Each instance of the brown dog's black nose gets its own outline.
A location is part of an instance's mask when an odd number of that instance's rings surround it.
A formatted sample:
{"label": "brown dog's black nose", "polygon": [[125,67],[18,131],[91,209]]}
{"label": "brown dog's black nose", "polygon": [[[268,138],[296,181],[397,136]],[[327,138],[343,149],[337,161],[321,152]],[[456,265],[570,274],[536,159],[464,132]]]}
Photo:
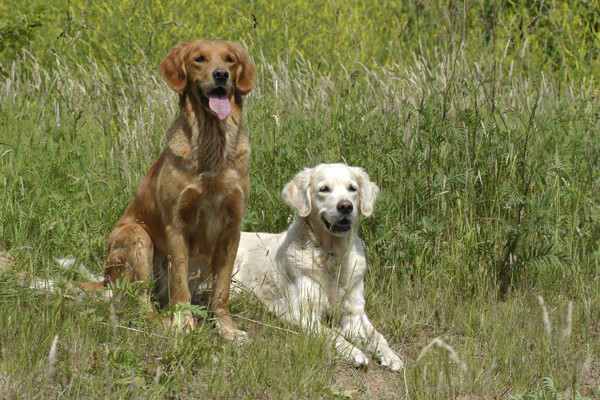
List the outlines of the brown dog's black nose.
{"label": "brown dog's black nose", "polygon": [[352,212],[353,210],[353,205],[350,201],[346,200],[341,200],[337,205],[337,209],[340,213],[344,214],[348,214]]}
{"label": "brown dog's black nose", "polygon": [[215,81],[220,82],[225,82],[228,80],[229,76],[229,72],[227,69],[223,68],[218,68],[214,70],[212,74]]}

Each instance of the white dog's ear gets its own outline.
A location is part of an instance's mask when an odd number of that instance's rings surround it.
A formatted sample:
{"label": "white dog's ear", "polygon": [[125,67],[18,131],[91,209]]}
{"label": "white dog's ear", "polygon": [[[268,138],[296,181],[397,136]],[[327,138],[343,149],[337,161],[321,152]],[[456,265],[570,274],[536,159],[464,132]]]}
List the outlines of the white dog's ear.
{"label": "white dog's ear", "polygon": [[311,211],[310,188],[309,188],[311,169],[305,168],[304,170],[296,174],[294,178],[284,186],[282,194],[284,201],[297,211],[301,217],[305,217],[309,215]]}
{"label": "white dog's ear", "polygon": [[371,182],[368,175],[362,168],[356,167],[351,167],[355,173],[358,183],[359,187],[360,207],[362,214],[367,217],[371,215],[373,211],[374,205],[377,197],[379,193],[379,188],[375,183]]}

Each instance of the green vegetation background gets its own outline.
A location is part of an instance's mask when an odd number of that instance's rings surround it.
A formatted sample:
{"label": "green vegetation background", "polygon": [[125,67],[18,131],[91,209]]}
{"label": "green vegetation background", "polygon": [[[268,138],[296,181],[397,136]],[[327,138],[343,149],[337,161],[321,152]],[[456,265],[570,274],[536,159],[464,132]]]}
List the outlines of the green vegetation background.
{"label": "green vegetation background", "polygon": [[[59,2],[6,0],[0,7],[0,46],[4,70],[22,47],[28,49],[45,65],[52,66],[54,52],[70,62],[82,62],[91,57],[109,71],[114,64],[153,67],[175,42],[192,38],[220,38],[244,42],[252,54],[263,53],[266,60],[276,61],[278,55],[289,54],[293,62],[301,57],[317,67],[324,62],[333,69],[338,63],[349,69],[359,62],[369,67],[376,65],[404,65],[411,60],[413,54],[431,57],[436,47],[441,51],[445,42],[453,38],[448,33],[454,23],[460,22],[460,31],[466,51],[472,60],[490,60],[495,49],[497,62],[510,39],[520,40],[523,32],[529,41],[525,62],[532,71],[551,71],[564,81],[579,80],[597,71],[599,60],[599,4],[594,1],[567,2],[499,1],[466,2],[374,1],[321,2],[251,1],[228,2],[156,1],[125,1],[115,2],[63,1]],[[533,30],[526,26],[537,16],[543,17]],[[503,61],[509,64],[513,59],[509,57]]]}

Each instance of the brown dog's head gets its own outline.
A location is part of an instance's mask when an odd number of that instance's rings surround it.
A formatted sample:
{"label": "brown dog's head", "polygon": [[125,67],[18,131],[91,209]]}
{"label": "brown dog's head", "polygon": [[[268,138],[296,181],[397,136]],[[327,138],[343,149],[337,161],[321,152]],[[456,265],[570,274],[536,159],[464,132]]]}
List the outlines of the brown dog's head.
{"label": "brown dog's head", "polygon": [[251,92],[255,72],[255,68],[244,49],[238,43],[219,40],[194,40],[181,43],[172,48],[170,54],[160,63],[160,70],[170,87],[175,91],[181,94],[186,93],[196,99],[215,114],[222,120],[226,119],[231,111],[231,101],[242,101],[240,96]]}

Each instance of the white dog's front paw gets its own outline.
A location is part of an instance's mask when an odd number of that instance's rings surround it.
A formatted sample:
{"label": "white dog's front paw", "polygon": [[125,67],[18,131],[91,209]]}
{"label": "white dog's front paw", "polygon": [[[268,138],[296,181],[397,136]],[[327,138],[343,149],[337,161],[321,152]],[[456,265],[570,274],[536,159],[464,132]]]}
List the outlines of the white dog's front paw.
{"label": "white dog's front paw", "polygon": [[377,355],[380,359],[381,365],[389,368],[393,371],[398,371],[404,368],[404,364],[400,357],[391,350],[378,350]]}
{"label": "white dog's front paw", "polygon": [[347,357],[348,360],[353,363],[354,366],[359,367],[365,368],[368,367],[369,363],[369,359],[368,358],[362,351],[355,347],[353,347],[350,351]]}

